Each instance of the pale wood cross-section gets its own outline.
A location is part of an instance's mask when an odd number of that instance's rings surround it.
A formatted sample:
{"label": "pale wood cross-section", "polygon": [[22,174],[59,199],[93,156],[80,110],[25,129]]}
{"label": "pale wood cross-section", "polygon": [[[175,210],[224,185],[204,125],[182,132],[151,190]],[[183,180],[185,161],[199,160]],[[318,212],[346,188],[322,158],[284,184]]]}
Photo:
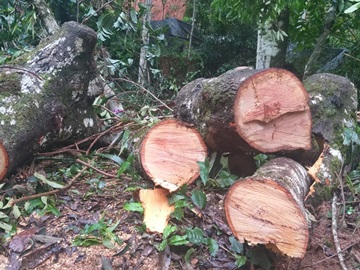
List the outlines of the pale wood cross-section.
{"label": "pale wood cross-section", "polygon": [[270,68],[258,72],[247,78],[240,86],[235,99],[234,108],[235,122],[239,135],[254,148],[263,152],[274,152],[284,150],[307,149],[311,148],[311,117],[310,108],[308,104],[309,97],[304,87],[299,79],[292,73],[283,69]]}
{"label": "pale wood cross-section", "polygon": [[166,120],[156,125],[149,130],[142,142],[140,152],[140,159],[141,165],[145,172],[156,185],[167,189],[171,192],[175,191],[184,184],[190,184],[198,177],[200,172],[198,162],[199,161],[203,162],[207,155],[207,149],[200,135],[195,128],[189,127],[175,120]]}
{"label": "pale wood cross-section", "polygon": [[293,257],[302,258],[305,254],[309,236],[308,225],[303,200],[309,187],[309,181],[306,170],[299,163],[287,158],[278,158],[268,162],[258,169],[254,175],[246,178],[235,183],[229,190],[225,200],[225,211],[227,220],[232,231],[237,238],[241,242],[247,241],[250,245],[263,244],[273,251]]}
{"label": "pale wood cross-section", "polygon": [[9,161],[8,159],[8,155],[5,148],[4,147],[0,141],[0,181],[6,175]]}
{"label": "pale wood cross-section", "polygon": [[140,190],[139,194],[140,200],[143,206],[144,210],[144,222],[148,231],[153,232],[163,233],[163,231],[167,225],[171,214],[174,210],[174,206],[169,205],[167,197],[169,191],[162,188],[158,188],[153,190]]}

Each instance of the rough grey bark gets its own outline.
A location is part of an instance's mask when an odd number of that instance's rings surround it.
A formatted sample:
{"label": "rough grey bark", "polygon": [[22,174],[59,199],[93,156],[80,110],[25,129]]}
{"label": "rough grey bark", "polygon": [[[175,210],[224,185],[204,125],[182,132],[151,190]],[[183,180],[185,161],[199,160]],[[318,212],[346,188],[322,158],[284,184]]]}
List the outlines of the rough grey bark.
{"label": "rough grey bark", "polygon": [[289,20],[289,11],[290,10],[286,9],[280,13],[280,14],[277,22],[271,23],[266,24],[258,30],[257,52],[256,61],[256,69],[261,69],[273,67],[282,68],[284,67],[288,42],[288,38],[283,35],[283,39],[275,38],[268,33],[273,28],[276,32],[280,29],[286,33],[288,32]]}
{"label": "rough grey bark", "polygon": [[234,122],[234,103],[229,101],[234,101],[239,87],[242,81],[249,76],[258,72],[248,67],[238,67],[223,74],[218,77],[209,79],[201,78],[195,80],[184,86],[178,94],[175,100],[174,116],[184,122],[195,126],[202,136],[209,147],[220,152],[233,152],[237,150],[246,151],[254,150],[237,134],[235,125],[229,125]]}
{"label": "rough grey bark", "polygon": [[0,66],[0,143],[7,152],[9,164],[7,174],[11,173],[19,166],[30,158],[33,154],[55,142],[69,140],[73,141],[90,135],[100,131],[92,105],[94,95],[98,95],[96,84],[97,72],[93,52],[96,42],[96,34],[92,29],[74,22],[68,22],[63,25],[61,30],[43,42],[32,52],[20,58],[10,66]]}
{"label": "rough grey bark", "polygon": [[148,51],[149,41],[149,35],[148,31],[147,24],[149,24],[151,20],[151,10],[152,0],[145,0],[145,3],[147,10],[143,18],[142,35],[141,33],[142,38],[142,42],[143,42],[140,53],[139,68],[138,82],[141,86],[145,86],[149,81],[148,69],[146,56]]}
{"label": "rough grey bark", "polygon": [[299,79],[287,70],[274,68],[259,70],[240,67],[229,71],[216,78],[206,79],[198,79],[190,83],[181,89],[175,101],[174,114],[178,119],[191,124],[197,128],[210,148],[220,152],[255,151],[270,153],[281,151],[293,151],[299,149],[309,149],[311,145],[311,117],[308,102],[308,94]]}
{"label": "rough grey bark", "polygon": [[336,12],[335,7],[331,6],[328,11],[327,18],[324,25],[324,28],[321,34],[318,38],[314,47],[314,49],[307,62],[305,66],[304,74],[303,75],[303,79],[304,79],[311,75],[315,73],[316,67],[316,62],[318,59],[323,49],[332,27],[335,21],[336,17]]}
{"label": "rough grey bark", "polygon": [[59,30],[59,27],[53,15],[48,6],[45,2],[44,0],[32,0],[36,8],[39,13],[40,17],[41,18],[48,33],[52,35],[53,34]]}
{"label": "rough grey bark", "polygon": [[[357,125],[356,121],[357,99],[357,90],[352,82],[344,77],[327,73],[315,74],[307,78],[303,83],[309,94],[313,125],[312,131],[319,139],[319,144],[326,142],[327,146],[323,152],[323,158],[322,165],[316,175],[317,179],[321,182],[329,181],[332,182],[336,180],[343,167],[345,158],[344,154],[349,153],[351,146],[344,145],[344,139],[345,129],[355,130]],[[352,162],[357,165],[359,161],[358,158]],[[350,167],[354,165],[349,164]]]}
{"label": "rough grey bark", "polygon": [[293,257],[301,258],[305,255],[309,237],[308,223],[306,211],[304,205],[304,200],[309,188],[310,180],[304,167],[292,160],[287,158],[276,158],[266,163],[256,171],[254,175],[241,180],[232,185],[227,194],[225,200],[224,208],[229,226],[234,234],[240,242],[248,241],[249,245],[263,244],[274,251]]}

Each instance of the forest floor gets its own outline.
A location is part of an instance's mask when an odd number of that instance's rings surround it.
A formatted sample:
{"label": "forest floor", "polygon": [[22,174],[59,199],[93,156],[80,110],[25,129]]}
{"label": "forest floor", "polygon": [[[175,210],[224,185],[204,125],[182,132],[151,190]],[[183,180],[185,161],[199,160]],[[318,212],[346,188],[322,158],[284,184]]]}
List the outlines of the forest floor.
{"label": "forest floor", "polygon": [[[241,255],[246,254],[246,246],[237,246],[225,219],[223,203],[226,189],[206,188],[207,206],[201,211],[192,211],[190,199],[183,209],[184,215],[181,219],[171,218],[170,223],[176,230],[172,233],[183,236],[189,228],[201,228],[200,240],[177,245],[168,238],[169,244],[166,249],[160,247],[164,237],[160,234],[149,234],[143,229],[143,213],[124,209],[125,204],[139,201],[138,192],[139,188],[154,188],[152,183],[140,177],[125,175],[115,178],[108,177],[90,168],[75,181],[69,189],[53,196],[44,196],[47,200],[38,198],[18,204],[23,211],[28,211],[28,215],[21,215],[18,219],[16,234],[7,237],[0,251],[0,269],[14,270],[21,269],[106,269],[244,269],[304,269],[333,270],[342,269],[334,242],[334,234],[332,220],[333,211],[331,198],[316,204],[305,203],[307,209],[314,217],[310,230],[310,235],[306,254],[303,259],[293,259],[268,252],[264,249],[258,249],[258,256],[248,257],[246,263],[240,268],[235,265],[243,259]],[[343,215],[341,201],[339,198],[336,205],[337,235],[344,264],[349,269],[360,269],[360,213],[359,194],[354,194],[345,188],[345,198],[353,198],[353,202],[346,205],[347,212]],[[60,160],[66,160],[67,156],[59,155],[50,160],[38,162],[9,180],[7,192],[19,186],[28,186],[33,178],[33,171],[51,172],[54,178],[64,165]],[[96,163],[110,175],[116,175],[119,169],[118,165],[108,160]],[[215,255],[211,256],[214,247],[203,239],[212,239],[216,241],[218,249]],[[196,187],[196,183],[189,187],[187,194]],[[254,265],[253,261],[263,266]]]}

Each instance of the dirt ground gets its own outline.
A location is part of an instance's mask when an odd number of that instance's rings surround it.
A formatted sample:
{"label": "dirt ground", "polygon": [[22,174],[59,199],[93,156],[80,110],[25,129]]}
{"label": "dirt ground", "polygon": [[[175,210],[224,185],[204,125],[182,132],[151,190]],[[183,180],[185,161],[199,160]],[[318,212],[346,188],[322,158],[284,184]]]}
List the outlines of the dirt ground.
{"label": "dirt ground", "polygon": [[[101,179],[107,184],[100,190],[94,191],[89,182],[95,175],[88,175],[80,179],[66,192],[55,195],[57,205],[60,215],[48,214],[41,216],[34,213],[27,217],[20,217],[17,234],[2,246],[0,257],[0,268],[5,270],[30,269],[44,270],[49,269],[168,269],[236,269],[235,259],[229,240],[231,233],[224,216],[223,201],[226,190],[212,190],[206,191],[208,203],[201,217],[187,208],[181,222],[172,218],[169,223],[181,227],[196,227],[201,228],[206,236],[215,239],[219,246],[216,256],[211,256],[208,245],[198,245],[190,244],[179,246],[171,246],[160,253],[156,247],[162,240],[162,236],[158,234],[148,234],[141,229],[143,215],[141,213],[124,210],[124,204],[133,201],[138,201],[137,192],[128,187],[151,187],[151,182],[141,179],[135,180],[127,177],[118,179]],[[317,206],[306,204],[308,211],[316,218],[311,224],[309,242],[306,255],[303,259],[292,259],[269,253],[272,269],[316,269],[320,270],[341,269],[334,242],[332,227],[332,206],[331,201],[324,201]],[[338,237],[344,260],[347,269],[360,269],[360,236],[359,223],[360,211],[359,200],[355,198],[351,213],[344,215],[345,221],[341,226],[342,217],[340,210],[341,205],[337,205]],[[86,226],[99,222],[102,218],[112,223],[118,220],[119,224],[113,232],[124,242],[120,245],[115,244],[114,249],[107,248],[101,244],[82,247],[73,245],[74,239],[82,234]],[[263,269],[248,262],[241,269]],[[189,258],[185,261],[186,253],[191,248],[195,249]]]}

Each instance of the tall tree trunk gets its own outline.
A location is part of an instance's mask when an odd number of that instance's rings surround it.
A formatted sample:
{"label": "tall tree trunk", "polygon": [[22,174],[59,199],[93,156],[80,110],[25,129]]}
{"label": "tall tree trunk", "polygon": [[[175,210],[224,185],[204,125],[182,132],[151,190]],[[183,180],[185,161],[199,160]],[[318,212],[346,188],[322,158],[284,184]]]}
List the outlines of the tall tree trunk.
{"label": "tall tree trunk", "polygon": [[139,69],[138,82],[141,86],[145,86],[149,81],[148,69],[146,56],[148,51],[149,39],[149,35],[147,25],[147,23],[150,23],[151,19],[151,10],[152,0],[145,0],[145,3],[147,10],[143,18],[142,37],[142,42],[143,42],[140,53]]}
{"label": "tall tree trunk", "polygon": [[188,56],[189,57],[190,57],[192,42],[193,35],[195,24],[196,18],[195,20],[196,12],[196,0],[193,0],[193,7],[192,22],[190,35],[189,39]]}
{"label": "tall tree trunk", "polygon": [[289,21],[289,12],[287,8],[280,14],[277,22],[269,23],[264,23],[263,27],[258,30],[257,53],[256,62],[256,69],[262,69],[272,67],[276,67],[280,68],[284,67],[285,61],[288,39],[285,35],[281,38],[276,38],[268,33],[273,29],[276,31],[282,30],[286,33],[288,29]]}
{"label": "tall tree trunk", "polygon": [[321,53],[323,49],[327,39],[330,33],[331,28],[333,25],[335,21],[336,17],[335,11],[335,7],[331,6],[328,11],[327,16],[322,33],[317,40],[313,51],[309,58],[307,63],[306,63],[304,72],[303,76],[303,80],[307,78],[309,76],[315,73],[316,68],[315,64]]}
{"label": "tall tree trunk", "polygon": [[45,27],[48,33],[52,35],[53,34],[59,30],[59,26],[57,23],[53,14],[50,10],[47,4],[44,0],[35,0],[31,1],[33,2],[35,6],[37,11],[39,12],[39,16],[44,24]]}

